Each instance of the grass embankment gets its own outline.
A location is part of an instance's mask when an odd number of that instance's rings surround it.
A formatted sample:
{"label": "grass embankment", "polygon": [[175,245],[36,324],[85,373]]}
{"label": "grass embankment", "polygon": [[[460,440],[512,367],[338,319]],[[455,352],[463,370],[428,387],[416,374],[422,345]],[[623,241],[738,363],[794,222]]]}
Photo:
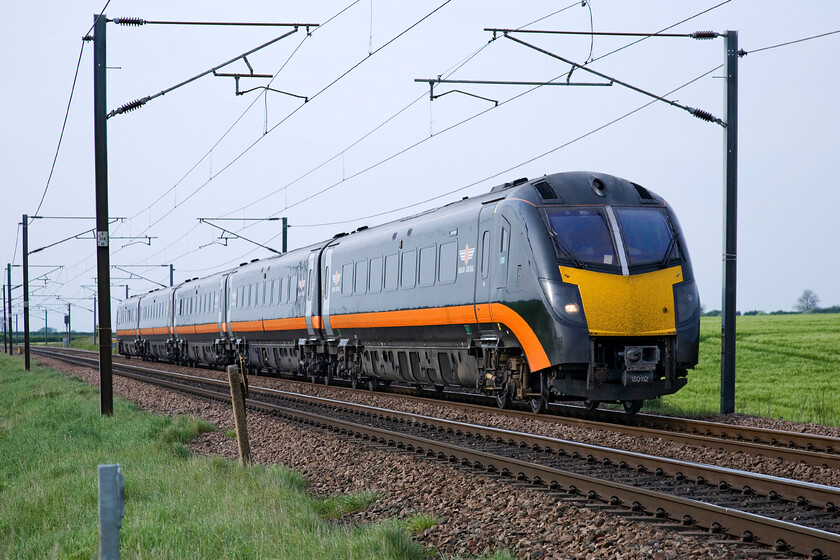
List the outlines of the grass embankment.
{"label": "grass embankment", "polygon": [[299,475],[277,466],[243,468],[228,460],[191,455],[183,444],[201,432],[216,429],[203,421],[182,417],[173,420],[141,411],[124,399],[116,399],[114,417],[99,418],[98,390],[82,382],[36,366],[29,374],[23,370],[22,359],[0,356],[0,558],[92,558],[98,550],[97,464],[120,463],[125,480],[126,507],[121,534],[122,558],[421,558],[430,555],[409,537],[436,522],[427,516],[352,527],[333,521],[352,511],[365,508],[378,497],[368,493],[319,500],[306,494],[306,483]]}
{"label": "grass embankment", "polygon": [[[811,423],[840,426],[840,314],[790,315],[741,316],[737,318],[735,411],[739,413]],[[700,362],[689,374],[687,387],[658,401],[649,401],[647,408],[682,414],[714,413],[720,410],[720,318],[704,317],[701,322]]]}

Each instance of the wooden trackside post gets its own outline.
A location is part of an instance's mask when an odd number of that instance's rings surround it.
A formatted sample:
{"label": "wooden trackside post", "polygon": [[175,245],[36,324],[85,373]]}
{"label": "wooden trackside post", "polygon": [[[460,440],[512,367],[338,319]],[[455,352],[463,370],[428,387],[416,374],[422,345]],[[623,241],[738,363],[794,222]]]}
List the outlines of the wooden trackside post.
{"label": "wooden trackside post", "polygon": [[244,466],[251,463],[250,448],[247,430],[245,407],[245,389],[239,366],[234,365],[227,367],[231,394],[233,411],[238,444],[240,464]]}

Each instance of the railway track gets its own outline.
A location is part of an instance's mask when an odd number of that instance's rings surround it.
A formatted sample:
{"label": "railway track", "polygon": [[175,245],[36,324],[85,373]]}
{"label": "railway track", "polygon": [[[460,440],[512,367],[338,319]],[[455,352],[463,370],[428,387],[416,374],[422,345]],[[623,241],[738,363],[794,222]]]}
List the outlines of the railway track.
{"label": "railway track", "polygon": [[[742,453],[821,467],[840,469],[840,438],[807,433],[803,433],[648,414],[628,415],[619,411],[605,410],[589,411],[579,406],[567,405],[549,405],[548,413],[537,416],[521,410],[500,410],[493,404],[493,400],[471,393],[445,392],[441,393],[400,386],[391,386],[388,391],[412,402],[441,404],[454,403],[461,409],[492,413],[500,416],[515,417],[536,417],[545,422],[594,430],[606,431],[647,438],[655,438],[676,443]],[[74,353],[94,356],[94,352],[74,350]],[[288,375],[283,378],[304,381],[299,377]]]}
{"label": "railway track", "polygon": [[[775,552],[802,555],[817,559],[840,558],[840,489],[764,475],[646,455],[541,436],[469,424],[272,389],[252,387],[249,406],[299,422],[378,445],[392,447],[436,460],[447,461],[497,477],[507,477],[545,489],[584,505],[666,524],[675,529],[736,537],[745,542],[770,546]],[[224,402],[229,399],[226,381],[166,372],[151,368],[115,363],[115,373]],[[38,351],[79,365],[96,366],[96,360],[80,356]]]}

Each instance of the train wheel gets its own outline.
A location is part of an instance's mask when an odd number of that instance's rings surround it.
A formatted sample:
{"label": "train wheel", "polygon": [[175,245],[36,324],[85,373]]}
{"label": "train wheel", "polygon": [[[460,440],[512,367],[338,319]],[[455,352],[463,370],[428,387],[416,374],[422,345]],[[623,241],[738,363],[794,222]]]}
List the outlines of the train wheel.
{"label": "train wheel", "polygon": [[630,414],[635,414],[640,411],[643,405],[643,400],[623,400],[622,403],[625,413]]}
{"label": "train wheel", "polygon": [[542,395],[537,397],[532,397],[529,401],[531,411],[535,414],[540,414],[546,411],[547,404],[547,400]]}
{"label": "train wheel", "polygon": [[597,409],[600,405],[600,401],[587,399],[584,402],[584,407],[589,411],[593,411]]}
{"label": "train wheel", "polygon": [[510,393],[507,389],[505,389],[496,395],[496,401],[498,408],[502,409],[506,409],[510,408],[512,400]]}

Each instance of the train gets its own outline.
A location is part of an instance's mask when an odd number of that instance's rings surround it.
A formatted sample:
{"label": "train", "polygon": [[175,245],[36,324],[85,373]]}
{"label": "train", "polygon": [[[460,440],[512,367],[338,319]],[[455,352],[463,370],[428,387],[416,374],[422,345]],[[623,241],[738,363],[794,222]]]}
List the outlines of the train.
{"label": "train", "polygon": [[338,380],[373,390],[395,383],[438,390],[454,388],[487,394],[503,409],[518,401],[539,414],[551,401],[580,401],[591,410],[603,402],[620,403],[628,414],[637,412],[646,400],[675,392],[686,384],[688,372],[698,363],[700,300],[685,239],[674,211],[662,197],[640,185],[605,173],[565,172],[504,183],[485,193],[374,227],[364,227],[273,257],[244,263],[233,269],[126,299],[117,307],[116,328],[119,354],[129,358],[218,367],[239,363],[250,372],[292,372],[326,384]]}

